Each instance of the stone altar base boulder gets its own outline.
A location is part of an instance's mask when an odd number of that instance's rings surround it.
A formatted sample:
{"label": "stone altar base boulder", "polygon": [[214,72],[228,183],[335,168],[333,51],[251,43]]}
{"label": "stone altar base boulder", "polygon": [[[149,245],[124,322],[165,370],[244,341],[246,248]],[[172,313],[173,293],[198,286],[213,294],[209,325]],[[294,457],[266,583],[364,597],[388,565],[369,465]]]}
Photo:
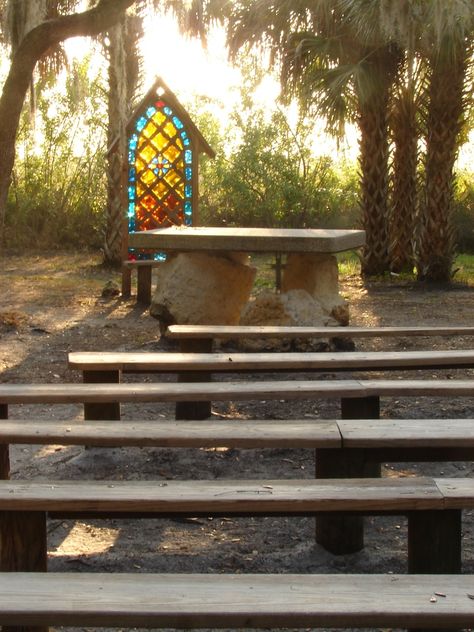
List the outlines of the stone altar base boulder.
{"label": "stone altar base boulder", "polygon": [[[284,293],[278,294],[268,291],[262,292],[245,307],[239,324],[244,325],[304,326],[324,326],[337,324],[318,301],[305,290],[301,289],[294,289]],[[319,339],[291,340],[284,340],[275,338],[262,341],[251,339],[239,341],[239,347],[246,350],[259,350],[263,349],[282,350],[294,349],[299,350],[313,349],[318,350],[325,350],[329,348],[328,344]]]}
{"label": "stone altar base boulder", "polygon": [[169,324],[200,324],[235,325],[239,323],[242,310],[249,299],[256,272],[255,268],[248,265],[249,256],[233,253],[229,256],[218,254],[212,255],[201,253],[181,253],[168,258],[158,269],[156,290],[151,303],[150,314],[160,321],[160,327],[163,331]]}
{"label": "stone altar base boulder", "polygon": [[[338,266],[335,255],[319,254],[305,254],[293,253],[288,255],[285,267],[282,276],[281,290],[283,294],[296,289],[304,290],[319,303],[325,312],[331,316],[341,325],[349,325],[349,309],[346,301],[339,295],[338,278]],[[316,322],[310,323],[303,323],[315,325],[320,323]]]}

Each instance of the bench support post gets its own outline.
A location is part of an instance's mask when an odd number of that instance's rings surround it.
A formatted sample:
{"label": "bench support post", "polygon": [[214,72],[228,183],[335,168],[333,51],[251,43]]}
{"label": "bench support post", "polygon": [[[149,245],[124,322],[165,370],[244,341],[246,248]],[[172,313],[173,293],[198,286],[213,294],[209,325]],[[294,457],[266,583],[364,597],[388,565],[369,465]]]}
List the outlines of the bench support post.
{"label": "bench support post", "polygon": [[122,266],[121,292],[123,299],[129,299],[131,295],[131,269],[126,266]]}
{"label": "bench support post", "polygon": [[[190,401],[188,402],[177,402],[175,408],[175,416],[177,420],[201,420],[208,419],[211,415],[211,409],[212,403],[207,401]],[[180,341],[180,350],[184,353],[211,353],[213,341],[210,339],[184,339]],[[191,382],[206,382],[211,381],[212,377],[209,372],[187,372],[178,374],[178,382],[182,383]]]}
{"label": "bench support post", "polygon": [[[362,516],[338,514],[340,515],[322,515],[316,518],[316,542],[330,552],[334,554],[347,554],[359,551],[364,547],[364,525]],[[364,450],[350,449],[316,449],[316,478],[320,479],[329,478],[357,478],[376,477],[380,476],[380,463],[368,461]]]}
{"label": "bench support post", "polygon": [[461,570],[461,510],[454,510],[430,511],[415,511],[408,514],[408,572],[422,574],[459,574]]}
{"label": "bench support post", "polygon": [[151,302],[152,269],[151,263],[149,266],[139,266],[137,269],[137,303],[145,306],[149,306]]}
{"label": "bench support post", "polygon": [[[0,444],[0,479],[7,480],[10,478],[10,461],[9,452],[10,452],[8,444]],[[0,404],[0,419],[8,419],[8,404]]]}
{"label": "bench support post", "polygon": [[[331,515],[318,517],[316,521],[316,542],[327,550],[334,554],[345,554],[352,553],[362,550],[364,545],[364,518],[360,516]],[[316,478],[355,478],[380,477],[381,468],[379,463],[367,460],[366,453],[362,450],[349,449],[333,450],[316,449],[315,453],[316,465]],[[377,396],[364,398],[341,398],[341,415],[343,419],[379,419],[380,407],[379,400]]]}
{"label": "bench support post", "polygon": [[[108,403],[88,403],[84,404],[84,416],[85,420],[120,420],[120,403],[116,402]],[[120,383],[120,371],[111,371],[83,370],[83,383]]]}
{"label": "bench support post", "polygon": [[[41,511],[34,512],[26,511],[2,511],[0,515],[0,528],[1,546],[0,563],[2,572],[47,572],[47,542],[46,513]],[[48,632],[49,627],[41,626],[2,626],[3,632]]]}

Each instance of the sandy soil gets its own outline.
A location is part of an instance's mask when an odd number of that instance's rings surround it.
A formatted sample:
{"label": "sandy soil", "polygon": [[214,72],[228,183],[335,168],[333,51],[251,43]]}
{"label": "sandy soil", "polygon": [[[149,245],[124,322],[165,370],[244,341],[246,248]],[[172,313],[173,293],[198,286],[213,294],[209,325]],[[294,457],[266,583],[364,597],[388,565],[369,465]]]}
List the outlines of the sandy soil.
{"label": "sandy soil", "polygon": [[[360,553],[338,557],[329,554],[315,544],[313,519],[211,519],[123,521],[56,521],[49,524],[50,571],[208,572],[406,572],[406,520],[400,517],[367,519],[366,546]],[[155,350],[172,348],[167,340],[160,340],[158,324],[132,301],[123,301],[118,297],[102,298],[101,294],[106,282],[119,279],[116,274],[98,267],[98,259],[85,254],[3,258],[1,263],[0,328],[0,373],[2,382],[45,382],[80,381],[80,376],[66,368],[67,352],[75,350]],[[313,477],[315,457],[310,450],[255,450],[89,449],[54,446],[35,448],[19,445],[13,449],[12,475],[17,478],[171,479],[240,477],[245,478]],[[460,286],[447,291],[430,290],[399,282],[362,284],[358,277],[342,279],[341,292],[350,302],[352,325],[423,325],[472,324],[474,289]],[[339,415],[336,403],[316,401],[299,402],[263,402],[214,406],[213,413],[217,417],[267,418],[272,419],[333,418]],[[439,424],[451,417],[471,417],[474,401],[427,398],[402,401],[391,398],[383,401],[382,416],[432,418]],[[457,337],[452,339],[396,338],[390,341],[366,340],[357,345],[360,349],[471,348],[471,338]],[[384,464],[384,474],[392,476],[432,475],[469,476],[474,472],[473,463],[449,463],[441,464]],[[10,407],[12,419],[30,415],[77,420],[83,411],[75,406]],[[474,522],[472,512],[466,512],[463,525],[464,572],[474,572]],[[123,406],[123,419],[167,417],[174,413],[170,405]],[[418,377],[474,377],[473,370],[418,373]],[[134,379],[163,379],[155,376]]]}

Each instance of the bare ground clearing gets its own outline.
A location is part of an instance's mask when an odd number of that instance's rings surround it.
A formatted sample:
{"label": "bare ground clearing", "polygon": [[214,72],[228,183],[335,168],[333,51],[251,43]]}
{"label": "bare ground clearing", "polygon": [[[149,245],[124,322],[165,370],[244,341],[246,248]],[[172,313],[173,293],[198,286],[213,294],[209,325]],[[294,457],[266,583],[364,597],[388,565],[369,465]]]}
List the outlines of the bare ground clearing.
{"label": "bare ground clearing", "polygon": [[[376,518],[368,520],[365,550],[357,554],[335,557],[314,545],[314,522],[310,519],[199,519],[176,521],[57,521],[50,524],[50,569],[60,571],[257,572],[406,572],[406,521],[401,518]],[[50,255],[2,258],[0,309],[0,374],[4,382],[45,382],[80,381],[80,376],[66,368],[67,352],[75,350],[155,350],[171,348],[168,342],[160,340],[158,324],[132,301],[100,298],[106,281],[119,279],[117,274],[100,268],[98,258],[87,254]],[[14,448],[13,477],[24,478],[160,479],[241,477],[246,478],[313,477],[314,454],[303,450],[250,450],[90,449],[55,446],[40,448],[21,446]],[[341,292],[351,303],[351,325],[425,325],[472,324],[474,289],[466,287],[430,290],[399,282],[362,284],[358,277],[342,279]],[[337,417],[337,403],[314,401],[296,403],[274,402],[214,406],[215,416],[281,419]],[[381,410],[384,417],[426,417],[443,424],[450,417],[473,417],[474,400],[440,400],[422,397],[419,401],[386,399]],[[471,348],[474,342],[471,338],[395,338],[391,340],[364,340],[357,344],[361,349]],[[386,476],[412,476],[425,473],[455,476],[472,476],[474,465],[470,463],[384,465]],[[34,415],[74,420],[82,414],[79,406],[12,407],[11,418]],[[474,515],[465,515],[463,533],[464,572],[474,573]],[[174,414],[171,405],[124,406],[124,419],[165,417]],[[418,373],[420,377],[474,377],[473,370]],[[149,376],[131,379],[163,379]]]}

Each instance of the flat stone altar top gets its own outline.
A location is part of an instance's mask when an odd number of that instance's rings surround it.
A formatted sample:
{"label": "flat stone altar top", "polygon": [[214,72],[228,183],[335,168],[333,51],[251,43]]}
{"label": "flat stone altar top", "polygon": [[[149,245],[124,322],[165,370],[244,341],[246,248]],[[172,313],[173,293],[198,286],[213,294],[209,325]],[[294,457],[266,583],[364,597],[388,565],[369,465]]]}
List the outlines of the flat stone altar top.
{"label": "flat stone altar top", "polygon": [[213,227],[179,227],[175,227],[130,233],[129,238],[129,246],[133,248],[144,248],[160,251],[230,251],[253,252],[273,252],[288,253],[295,252],[318,253],[335,253],[362,247],[365,243],[365,230],[317,229],[302,229]]}

